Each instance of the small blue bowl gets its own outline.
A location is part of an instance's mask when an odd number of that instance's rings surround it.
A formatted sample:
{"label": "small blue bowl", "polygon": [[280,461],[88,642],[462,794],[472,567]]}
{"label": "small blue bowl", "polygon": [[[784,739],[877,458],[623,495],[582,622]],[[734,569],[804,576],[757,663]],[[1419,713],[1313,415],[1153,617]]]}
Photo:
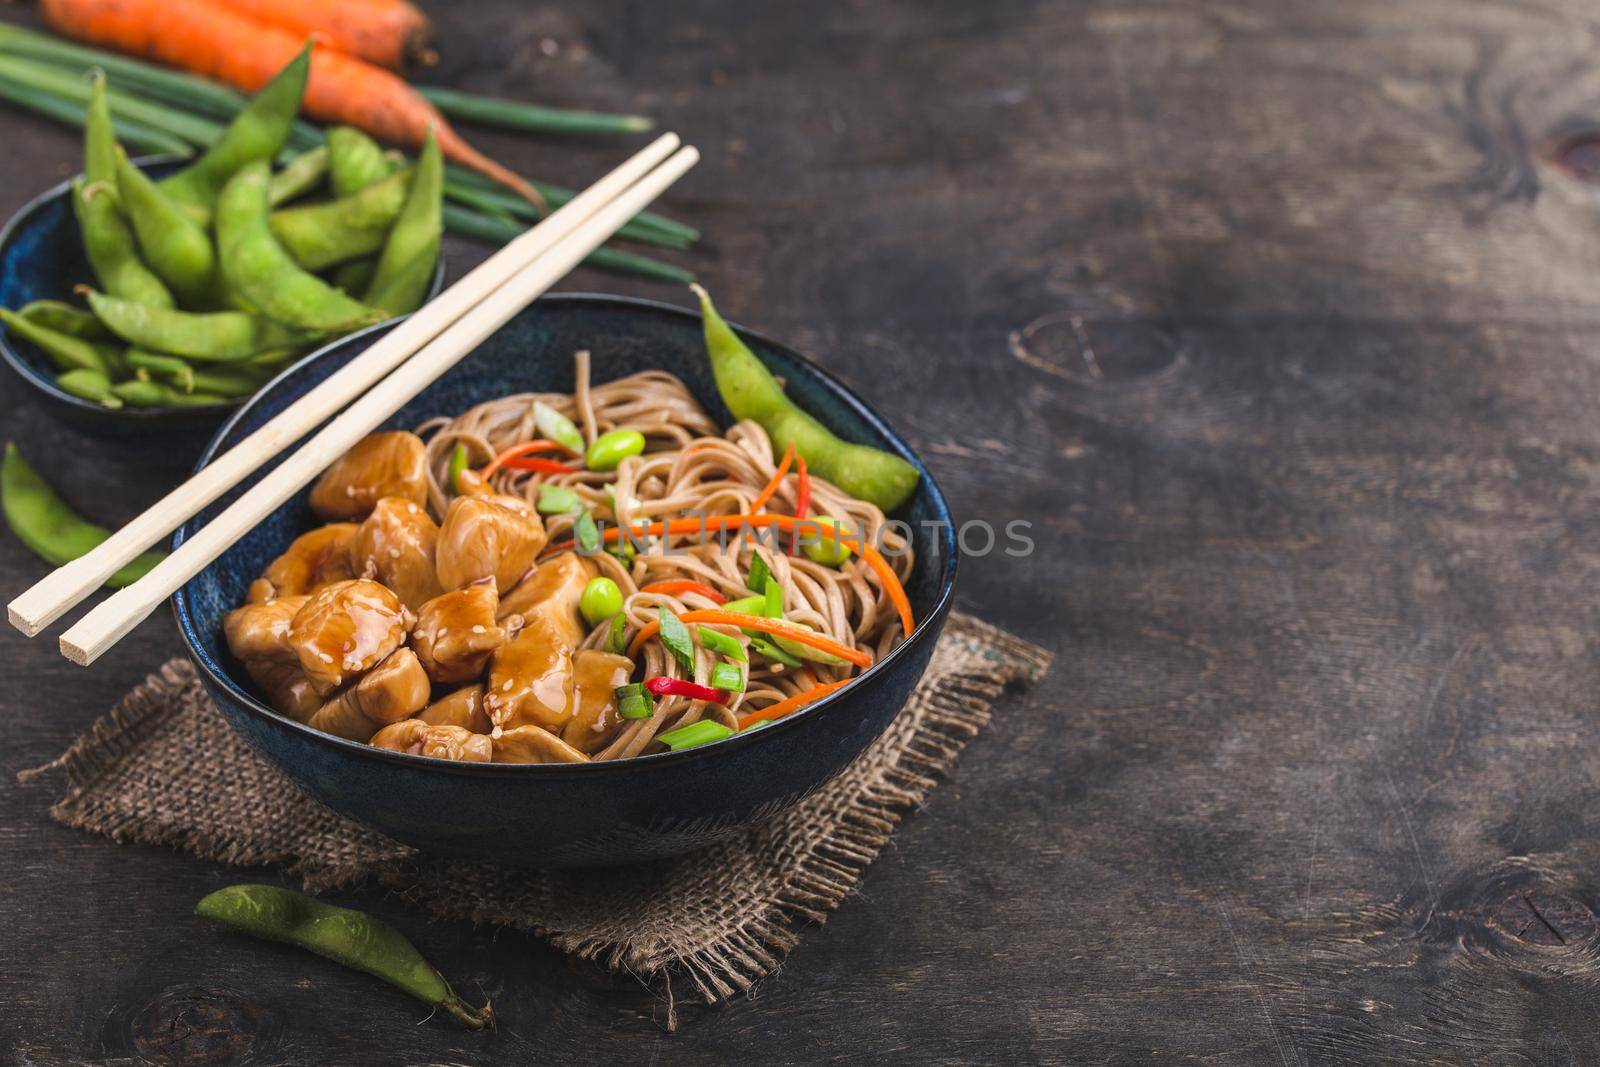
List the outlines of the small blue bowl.
{"label": "small blue bowl", "polygon": [[[223,616],[243,601],[248,585],[294,536],[318,524],[302,494],[271,515],[174,596],[176,618],[209,694],[238,734],[300,787],[334,810],[419,849],[473,861],[547,867],[625,864],[677,854],[721,841],[790,806],[843,770],[887,727],[921,677],[951,605],[958,550],[944,497],[923,464],[880,418],[841,383],[789,348],[749,331],[738,331],[771,369],[786,380],[789,394],[842,437],[894,451],[921,469],[920,487],[898,517],[912,523],[916,562],[906,589],[920,623],[913,634],[852,685],[769,727],[697,749],[594,764],[512,765],[457,763],[391,752],[333,737],[274,713],[255,696],[221,637]],[[596,382],[663,368],[683,379],[713,417],[730,423],[709,371],[698,314],[663,304],[608,296],[547,296],[520,314],[390,420],[388,427],[412,427],[437,414],[453,415],[494,397],[526,391],[572,391],[572,353],[590,349]],[[254,397],[213,439],[200,465],[254,431],[391,328],[385,324],[351,337],[296,364]],[[269,465],[177,532],[175,546],[187,538],[265,473]]]}
{"label": "small blue bowl", "polygon": [[[40,298],[73,302],[74,286],[93,282],[94,276],[85,254],[73,207],[70,180],[53,187],[21,208],[0,232],[0,306],[15,309]],[[201,408],[108,408],[65,392],[54,383],[58,370],[36,347],[0,328],[0,356],[59,418],[83,430],[100,433],[126,434],[153,431],[181,431],[213,427],[241,406],[243,399]],[[169,155],[139,159],[134,164],[159,179],[189,162]],[[429,297],[442,290],[445,266],[442,252]]]}

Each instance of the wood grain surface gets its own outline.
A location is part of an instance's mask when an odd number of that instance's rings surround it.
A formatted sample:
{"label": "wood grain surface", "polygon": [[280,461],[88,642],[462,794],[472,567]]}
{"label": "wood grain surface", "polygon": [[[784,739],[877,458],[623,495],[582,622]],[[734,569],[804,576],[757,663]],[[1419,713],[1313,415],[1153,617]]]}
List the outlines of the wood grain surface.
{"label": "wood grain surface", "polygon": [[[667,205],[710,234],[688,258],[731,316],[808,349],[877,404],[928,458],[962,518],[1032,521],[1036,554],[964,564],[961,606],[1057,652],[1048,683],[1011,699],[846,905],[749,998],[714,1010],[686,1008],[669,1036],[660,994],[572,965],[531,937],[431,922],[399,900],[350,895],[411,934],[462,988],[492,995],[503,1025],[491,1036],[463,1034],[368,980],[282,948],[248,944],[191,920],[192,902],[238,872],[73,833],[48,821],[49,790],[17,786],[13,772],[42,763],[179,644],[169,618],[157,616],[89,672],[8,631],[0,639],[0,1059],[23,1064],[150,1063],[1580,1063],[1600,1061],[1600,758],[1594,754],[1600,509],[1600,149],[1600,12],[1588,0],[1252,0],[1177,2],[536,3],[436,3],[446,81],[466,88],[655,115],[706,154]],[[58,426],[0,380],[4,427],[87,511],[114,523],[182,478],[193,451],[141,440],[111,445]],[[5,111],[0,213],[77,168],[74,136]],[[526,173],[580,185],[623,154],[625,145],[479,137]],[[18,544],[0,538],[0,585],[11,593],[43,572]],[[583,272],[567,288],[685,296]],[[457,272],[482,251],[452,243]]]}

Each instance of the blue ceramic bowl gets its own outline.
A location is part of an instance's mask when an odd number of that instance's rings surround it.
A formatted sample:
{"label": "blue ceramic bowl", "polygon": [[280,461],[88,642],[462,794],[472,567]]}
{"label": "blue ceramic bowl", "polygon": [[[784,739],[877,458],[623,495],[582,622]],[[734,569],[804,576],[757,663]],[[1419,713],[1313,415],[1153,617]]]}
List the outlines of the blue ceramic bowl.
{"label": "blue ceramic bowl", "polygon": [[[299,786],[333,809],[419,849],[475,861],[534,866],[580,866],[628,863],[677,854],[727,838],[752,823],[787,808],[843,770],[889,725],[925,669],[951,604],[958,552],[945,499],[922,463],[876,414],[835,379],[777,341],[739,331],[803,407],[844,437],[897,452],[922,470],[920,488],[899,517],[913,524],[916,565],[906,588],[920,623],[913,635],[846,689],[770,726],[697,749],[593,765],[507,765],[456,763],[380,750],[314,730],[273,712],[255,696],[222,639],[222,619],[243,600],[248,585],[294,536],[318,524],[301,493],[245,537],[173,597],[177,620],[208,691],[234,730]],[[716,419],[731,421],[716,392],[704,352],[699,315],[666,305],[614,297],[561,295],[541,298],[390,420],[389,427],[409,427],[508,393],[573,390],[572,353],[585,347],[592,352],[595,380],[602,382],[656,367],[679,375]],[[390,328],[380,325],[306,358],[256,395],[214,438],[200,465],[258,428]],[[180,530],[179,544],[255,481],[255,476]]]}
{"label": "blue ceramic bowl", "polygon": [[[40,298],[73,301],[74,286],[91,282],[94,276],[86,258],[71,199],[71,181],[53,187],[20,209],[0,232],[0,306],[15,309]],[[93,432],[127,434],[154,430],[175,431],[212,427],[239,408],[243,400],[201,408],[123,408],[114,410],[69,394],[55,385],[56,369],[39,349],[0,328],[0,356],[55,414],[75,426]],[[139,159],[135,164],[158,179],[178,169],[188,161],[168,156]],[[442,288],[445,267],[442,253],[429,298]]]}

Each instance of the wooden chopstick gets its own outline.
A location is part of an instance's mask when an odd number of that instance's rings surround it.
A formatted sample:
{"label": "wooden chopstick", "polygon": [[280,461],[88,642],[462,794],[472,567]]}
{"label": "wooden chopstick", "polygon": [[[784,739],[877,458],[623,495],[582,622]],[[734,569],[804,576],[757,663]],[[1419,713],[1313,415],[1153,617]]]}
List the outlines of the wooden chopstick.
{"label": "wooden chopstick", "polygon": [[8,619],[30,638],[103,585],[109,577],[268,460],[276,456],[357,397],[585,222],[679,148],[679,137],[668,132],[485,261],[257,431],[226,452],[84,556],[56,569],[8,604]]}
{"label": "wooden chopstick", "polygon": [[700,156],[693,147],[685,147],[592,215],[552,248],[499,287],[326,426],[137,582],[115,593],[61,636],[62,654],[85,666],[96,659],[168,597],[368,433],[372,431],[562,277],[693,166]]}

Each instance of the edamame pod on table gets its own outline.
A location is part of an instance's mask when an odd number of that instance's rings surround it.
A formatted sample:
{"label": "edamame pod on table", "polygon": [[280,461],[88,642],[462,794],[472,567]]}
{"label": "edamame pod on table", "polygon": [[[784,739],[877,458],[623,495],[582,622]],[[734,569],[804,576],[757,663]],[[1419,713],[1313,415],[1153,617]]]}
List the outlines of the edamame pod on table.
{"label": "edamame pod on table", "polygon": [[347,126],[339,126],[329,130],[326,135],[329,158],[329,176],[334,195],[340,198],[351,196],[374,183],[388,176],[395,167],[377,143],[360,130]]}
{"label": "edamame pod on table", "polygon": [[273,886],[245,884],[227,887],[203,898],[196,906],[196,914],[255,937],[294,945],[389,983],[430,1006],[441,1009],[466,1026],[476,1030],[493,1023],[492,1008],[473,1009],[462,1000],[408,939],[383,921],[361,912],[329,905],[299,893]]}
{"label": "edamame pod on table", "polygon": [[30,302],[16,311],[18,315],[45,328],[90,341],[109,341],[115,338],[91,312],[58,300],[41,299]]}
{"label": "edamame pod on table", "polygon": [[140,304],[88,290],[88,300],[97,317],[117,336],[137,347],[199,361],[236,361],[287,348],[296,348],[316,338],[262,316],[236,311],[194,313]]}
{"label": "edamame pod on table", "polygon": [[271,232],[298,265],[308,271],[319,271],[349,260],[377,253],[383,248],[387,235],[405,206],[414,177],[414,169],[408,168],[371,185],[350,197],[274,211],[270,217]]}
{"label": "edamame pod on table", "polygon": [[174,307],[176,301],[163,281],[139,258],[134,233],[120,210],[118,195],[112,183],[99,182],[86,186],[81,178],[73,182],[73,204],[86,254],[96,278],[105,291],[120,297],[157,307]]}
{"label": "edamame pod on table", "polygon": [[216,300],[218,291],[216,253],[208,233],[183,206],[172,199],[119,150],[117,154],[117,186],[129,220],[133,226],[144,260],[181,300],[190,304],[207,304]]}
{"label": "edamame pod on table", "polygon": [[122,407],[122,400],[111,392],[111,382],[107,375],[99,371],[86,369],[76,369],[56,376],[55,383],[64,391],[75,396],[98,403],[108,408],[114,409]]}
{"label": "edamame pod on table", "polygon": [[383,320],[384,314],[354,300],[297,265],[274,236],[269,224],[266,196],[269,171],[266,162],[254,162],[241,169],[224,188],[217,201],[216,218],[218,247],[225,278],[237,293],[268,317],[306,329],[342,333]]}
{"label": "edamame pod on table", "polygon": [[56,367],[62,370],[87,369],[110,375],[115,365],[118,346],[95,342],[72,336],[41,326],[8,309],[0,309],[0,321],[14,333],[40,349]]}
{"label": "edamame pod on table", "polygon": [[310,68],[312,49],[310,43],[266,85],[233,120],[216,143],[195,163],[161,182],[162,190],[174,200],[210,209],[228,180],[241,168],[251,163],[271,160],[284,148],[299,111]]}
{"label": "edamame pod on table", "polygon": [[784,450],[791,442],[808,463],[811,473],[828,481],[850,495],[866,500],[888,513],[901,505],[913,493],[921,473],[903,458],[872,447],[843,441],[789,399],[774,377],[717,312],[704,288],[691,286],[701,302],[706,344],[719,394],[735,419],[753,419],[767,431],[775,452]]}
{"label": "edamame pod on table", "polygon": [[[59,566],[83,556],[109,537],[109,531],[87,522],[75,514],[24,459],[13,444],[8,442],[0,466],[0,507],[11,530],[27,547],[47,562]],[[165,552],[146,552],[108,578],[106,586],[120,588],[139,579],[164,558]]]}
{"label": "edamame pod on table", "polygon": [[329,162],[329,149],[325,144],[298,154],[270,178],[268,193],[269,206],[275,207],[293,200],[317,187],[328,174]]}
{"label": "edamame pod on table", "polygon": [[442,232],[443,157],[431,127],[420,154],[409,196],[386,241],[373,278],[364,296],[365,303],[394,315],[405,314],[418,309],[426,298],[440,251]]}

